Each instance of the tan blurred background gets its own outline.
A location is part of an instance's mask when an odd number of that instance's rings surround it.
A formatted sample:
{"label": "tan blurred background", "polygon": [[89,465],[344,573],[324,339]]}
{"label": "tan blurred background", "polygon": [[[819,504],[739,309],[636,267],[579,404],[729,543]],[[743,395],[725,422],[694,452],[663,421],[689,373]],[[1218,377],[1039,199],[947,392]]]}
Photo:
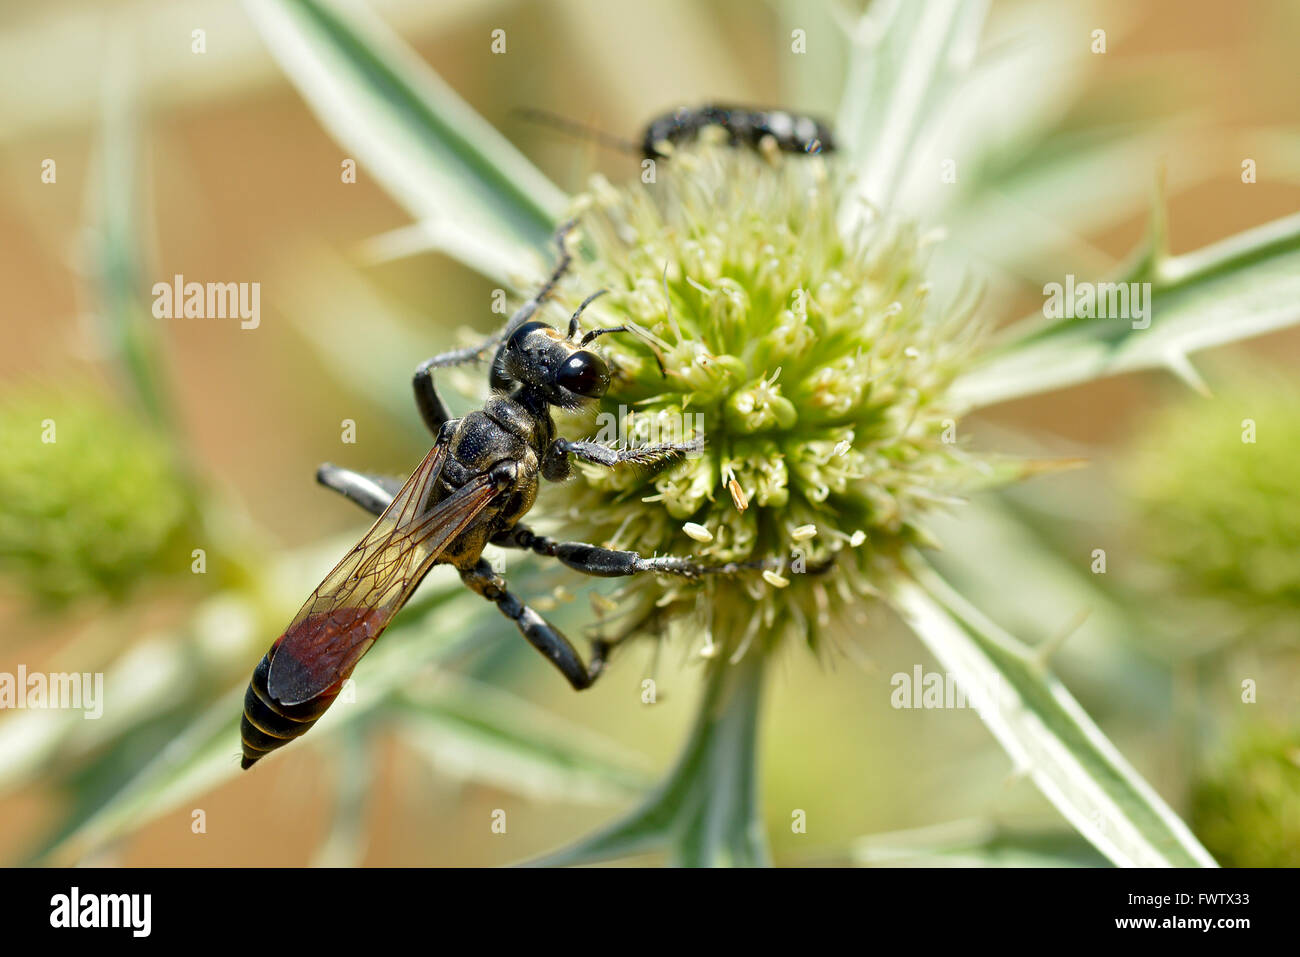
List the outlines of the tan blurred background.
{"label": "tan blurred background", "polygon": [[[85,314],[93,305],[82,268],[106,39],[115,29],[130,33],[142,110],[146,277],[262,282],[262,323],[254,332],[229,322],[167,321],[162,332],[179,421],[210,481],[247,510],[274,548],[361,529],[359,516],[312,483],[313,470],[326,458],[374,470],[403,471],[418,453],[413,414],[403,423],[335,382],[289,318],[296,265],[324,255],[353,257],[360,241],[410,221],[361,169],[357,185],[341,186],[338,167],[346,152],[329,138],[273,63],[240,6],[224,2],[69,0],[0,8],[0,227],[6,253],[0,260],[0,372],[6,385],[33,382],[116,384],[96,355]],[[751,2],[696,3],[690,16],[679,3],[569,1],[549,3],[375,0],[371,5],[467,100],[563,188],[574,191],[595,168],[623,175],[632,161],[517,121],[511,110],[538,105],[631,137],[651,114],[679,101],[780,102],[799,83],[781,75],[782,18],[774,8]],[[776,860],[795,864],[851,837],[989,813],[1052,823],[1055,814],[1026,782],[1009,782],[1007,761],[972,711],[896,711],[889,706],[889,675],[931,660],[881,615],[877,633],[862,643],[864,662],[840,656],[829,669],[795,648],[784,654],[770,679],[762,782]],[[1211,132],[1203,145],[1215,164],[1233,131],[1295,123],[1299,16],[1293,3],[1169,2],[1090,4],[1092,21],[1129,24],[1112,42],[1100,88],[1112,95],[1140,70],[1163,63],[1165,89],[1133,85],[1127,96],[1150,99],[1154,111],[1194,114]],[[435,775],[390,741],[373,754],[376,782],[367,807],[367,864],[495,864],[517,860],[584,832],[619,809],[535,802]],[[185,808],[153,822],[109,859],[126,864],[307,864],[328,825],[334,784],[326,753],[295,747],[203,798],[209,834],[192,837]],[[665,703],[650,720],[634,695],[649,648],[632,651],[593,693],[573,695],[539,662],[524,664],[510,682],[515,692],[625,744],[665,768],[683,740],[697,688],[694,676],[666,649]],[[364,274],[397,310],[422,318],[423,357],[453,344],[458,327],[490,328],[489,283],[453,262],[427,254],[367,268]],[[1258,184],[1243,188],[1236,163],[1170,197],[1176,253],[1300,209],[1300,156],[1285,174],[1261,167]],[[1136,418],[1170,388],[1160,379],[1132,377],[1000,407],[984,418],[1102,446],[1125,440]],[[85,618],[34,618],[19,597],[0,605],[0,668],[12,670],[18,651],[33,670],[73,639]],[[60,796],[38,786],[0,800],[0,861],[12,861],[61,814]],[[1159,729],[1127,729],[1118,742],[1168,798],[1173,769]],[[128,607],[115,627],[122,640],[185,616],[187,595],[151,594]],[[1119,260],[1145,229],[1145,212],[1087,239]],[[1300,334],[1282,334],[1246,348],[1288,365],[1300,361]],[[491,835],[488,814],[496,806],[511,809],[510,834]],[[498,26],[508,31],[510,53],[492,57],[488,36]],[[338,422],[356,419],[358,444],[340,447]],[[809,835],[789,834],[793,807],[809,812]],[[190,30],[206,28],[208,53],[190,53]],[[40,183],[41,161],[57,159],[58,184]],[[833,115],[835,100],[787,104]],[[1196,156],[1169,156],[1171,179]],[[502,621],[502,640],[518,640]]]}

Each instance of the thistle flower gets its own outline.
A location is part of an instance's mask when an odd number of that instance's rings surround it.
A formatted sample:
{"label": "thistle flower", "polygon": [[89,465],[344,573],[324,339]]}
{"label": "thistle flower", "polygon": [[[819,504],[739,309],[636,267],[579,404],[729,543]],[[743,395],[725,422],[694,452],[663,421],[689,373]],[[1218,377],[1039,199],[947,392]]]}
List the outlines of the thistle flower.
{"label": "thistle flower", "polygon": [[656,182],[617,188],[598,176],[578,204],[590,258],[575,267],[572,291],[610,290],[599,302],[601,325],[628,324],[632,332],[600,340],[614,379],[596,413],[565,427],[634,445],[658,441],[696,441],[698,451],[661,470],[584,468],[568,489],[566,529],[603,543],[648,554],[690,554],[710,563],[776,561],[761,574],[631,583],[620,604],[631,609],[619,630],[625,633],[669,619],[691,623],[703,654],[734,659],[791,635],[817,647],[834,619],[861,612],[861,601],[896,570],[901,545],[926,542],[921,519],[933,505],[950,500],[972,475],[971,461],[955,442],[955,417],[944,392],[973,345],[972,300],[946,311],[938,307],[925,280],[925,241],[908,223],[872,222],[845,234],[838,219],[845,191],[821,157],[763,156],[706,142],[659,165]]}
{"label": "thistle flower", "polygon": [[1253,378],[1233,374],[1217,389],[1214,401],[1195,399],[1167,407],[1144,429],[1125,474],[1140,513],[1143,546],[1149,556],[1169,571],[1175,590],[1184,595],[1210,596],[1236,608],[1271,615],[1300,607],[1300,505],[1293,492],[1300,484],[1300,463],[1294,452],[1300,445],[1300,422],[1294,417],[1300,396],[1290,385],[1274,386],[1260,383],[1257,372]]}
{"label": "thistle flower", "polygon": [[1300,735],[1259,725],[1243,731],[1220,766],[1197,782],[1193,792],[1191,822],[1194,830],[1222,865],[1244,867],[1300,867]]}
{"label": "thistle flower", "polygon": [[188,569],[189,555],[181,534],[194,518],[193,504],[177,473],[167,442],[125,415],[111,411],[101,399],[84,396],[62,396],[40,391],[7,396],[0,404],[0,572],[16,580],[40,604],[51,609],[94,596],[122,597],[145,577]]}

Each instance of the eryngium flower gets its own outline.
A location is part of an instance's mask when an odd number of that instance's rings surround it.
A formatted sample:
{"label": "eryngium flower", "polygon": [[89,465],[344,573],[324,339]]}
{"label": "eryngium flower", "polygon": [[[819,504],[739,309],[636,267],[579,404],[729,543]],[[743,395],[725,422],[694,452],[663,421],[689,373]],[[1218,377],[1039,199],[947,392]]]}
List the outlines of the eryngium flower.
{"label": "eryngium flower", "polygon": [[1296,416],[1300,393],[1290,384],[1262,382],[1259,374],[1238,371],[1216,386],[1213,400],[1195,397],[1164,410],[1146,425],[1125,473],[1126,486],[1132,488],[1139,511],[1142,546],[1149,556],[1169,571],[1173,590],[1183,595],[1216,598],[1256,616],[1291,616],[1300,604],[1300,501],[1294,493],[1300,485],[1300,420]]}
{"label": "eryngium flower", "polygon": [[1217,860],[1226,867],[1300,867],[1300,734],[1258,724],[1241,731],[1227,756],[1212,773],[1199,779],[1193,788],[1191,821],[1194,830]]}
{"label": "eryngium flower", "polygon": [[32,391],[0,397],[0,572],[42,606],[53,609],[91,597],[121,598],[142,580],[154,575],[179,574],[189,571],[194,507],[165,441],[125,414],[115,411],[99,397]]}
{"label": "eryngium flower", "polygon": [[657,181],[617,188],[598,176],[578,205],[586,256],[576,265],[566,295],[610,290],[585,317],[586,326],[631,324],[633,332],[603,336],[598,344],[614,370],[611,387],[595,411],[565,425],[566,431],[631,444],[702,439],[701,450],[663,469],[585,467],[567,489],[564,533],[647,554],[691,555],[710,563],[772,561],[778,566],[730,578],[635,580],[628,587],[606,632],[661,631],[667,618],[685,625],[706,656],[737,657],[793,634],[816,648],[833,621],[848,614],[860,619],[865,598],[876,593],[883,576],[895,575],[901,546],[927,541],[920,520],[933,505],[949,502],[972,475],[972,462],[957,443],[955,414],[945,401],[945,390],[972,350],[974,296],[940,309],[925,279],[925,240],[912,225],[872,220],[850,231],[840,228],[845,192],[822,157],[765,156],[706,143],[658,164]]}

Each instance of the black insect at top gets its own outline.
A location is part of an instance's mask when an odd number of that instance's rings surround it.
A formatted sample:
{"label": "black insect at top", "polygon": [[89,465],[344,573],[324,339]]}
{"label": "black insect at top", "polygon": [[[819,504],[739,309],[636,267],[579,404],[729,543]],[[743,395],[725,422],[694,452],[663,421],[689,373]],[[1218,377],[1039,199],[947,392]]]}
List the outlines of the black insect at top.
{"label": "black insect at top", "polygon": [[719,105],[707,105],[697,108],[682,107],[657,117],[648,124],[642,138],[641,149],[645,158],[663,158],[667,155],[660,148],[663,144],[676,145],[694,140],[702,129],[715,127],[726,131],[730,145],[758,148],[766,137],[771,137],[780,151],[790,153],[818,153],[835,151],[834,139],[828,126],[816,118],[776,109],[758,109]]}

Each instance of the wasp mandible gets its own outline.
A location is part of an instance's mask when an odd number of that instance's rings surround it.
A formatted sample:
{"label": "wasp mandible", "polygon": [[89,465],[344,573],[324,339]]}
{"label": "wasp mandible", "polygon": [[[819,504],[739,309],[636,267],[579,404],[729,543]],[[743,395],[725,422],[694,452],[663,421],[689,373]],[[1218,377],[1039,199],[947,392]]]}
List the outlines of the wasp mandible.
{"label": "wasp mandible", "polygon": [[[686,557],[654,557],[538,535],[520,522],[535,502],[540,480],[562,481],[570,477],[572,458],[605,467],[663,464],[699,448],[698,440],[620,449],[558,437],[551,408],[574,409],[605,394],[611,380],[607,363],[587,347],[600,336],[630,331],[624,326],[593,329],[580,335],[580,316],[604,290],[589,295],[572,315],[565,334],[535,317],[571,264],[566,240],[574,224],[567,223],[555,234],[560,260],[541,289],[512,315],[502,330],[479,345],[434,356],[417,366],[413,381],[417,409],[436,441],[404,484],[324,463],[316,479],[378,517],[374,525],[323,581],[257,665],[246,693],[241,728],[244,769],[307,731],[329,707],[356,666],[435,564],[453,564],[467,586],[494,604],[577,690],[589,687],[603,670],[611,644],[596,639],[588,665],[560,631],[511,592],[481,554],[487,544],[536,552],[591,576],[612,577],[651,573],[692,577],[764,567],[762,562],[707,565]],[[434,383],[433,370],[484,359],[491,352],[490,397],[483,408],[454,420]]]}

